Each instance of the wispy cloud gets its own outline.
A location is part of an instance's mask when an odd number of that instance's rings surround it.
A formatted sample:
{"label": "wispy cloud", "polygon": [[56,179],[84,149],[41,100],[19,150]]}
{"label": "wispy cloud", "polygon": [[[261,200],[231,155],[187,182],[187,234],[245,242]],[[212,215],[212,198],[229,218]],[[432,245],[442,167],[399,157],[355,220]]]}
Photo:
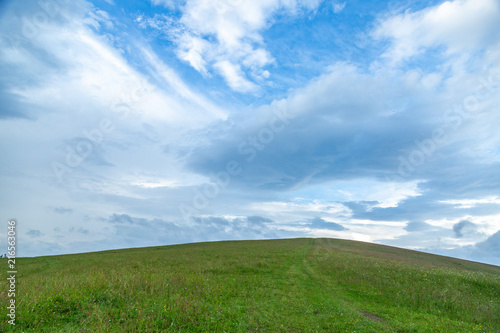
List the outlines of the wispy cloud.
{"label": "wispy cloud", "polygon": [[477,228],[476,224],[473,223],[467,220],[461,220],[461,221],[454,225],[453,226],[453,231],[455,232],[455,236],[458,238],[462,238],[466,235],[471,233],[475,233]]}
{"label": "wispy cloud", "polygon": [[477,51],[484,47],[498,42],[498,35],[494,32],[499,30],[500,25],[497,19],[500,13],[500,4],[494,0],[468,0],[464,1],[447,1],[439,5],[415,12],[407,12],[381,20],[379,27],[373,33],[373,37],[381,39],[386,38],[391,41],[390,47],[384,56],[392,61],[397,62],[419,55],[433,48],[444,47],[444,54],[448,56],[456,55],[465,56],[472,56]]}
{"label": "wispy cloud", "polygon": [[[6,1],[0,17],[0,106],[1,198],[0,209],[5,219],[15,216],[24,230],[23,256],[204,240],[282,237],[294,236],[339,237],[449,253],[494,262],[494,244],[500,221],[499,127],[500,73],[499,4],[493,0],[455,0],[407,9],[404,0],[393,3],[358,1],[355,6],[343,1],[254,1],[160,0],[119,4],[78,0],[47,9],[35,1]],[[180,207],[191,207],[187,220]]]}
{"label": "wispy cloud", "polygon": [[474,207],[481,204],[500,204],[500,198],[496,196],[492,196],[492,197],[483,198],[479,199],[470,199],[450,200],[446,200],[440,201],[443,203],[453,205],[457,208],[463,209],[470,208]]}
{"label": "wispy cloud", "polygon": [[[261,32],[272,24],[274,15],[279,12],[289,15],[298,15],[302,12],[314,11],[319,5],[320,1],[304,1],[300,0],[288,1],[281,1],[277,0],[248,2],[239,0],[231,0],[214,2],[206,0],[189,0],[181,7],[182,15],[178,22],[174,22],[169,18],[162,16],[147,19],[142,25],[161,29],[168,36],[175,41],[178,47],[177,54],[179,58],[187,62],[204,76],[210,75],[214,71],[222,76],[230,87],[235,91],[246,93],[255,93],[259,86],[255,81],[267,78],[270,74],[265,68],[274,62],[273,56],[267,51]],[[172,2],[165,2],[153,1],[154,4],[162,4],[172,8]]]}
{"label": "wispy cloud", "polygon": [[332,6],[333,6],[334,13],[339,13],[345,8],[346,4],[346,2],[333,2]]}

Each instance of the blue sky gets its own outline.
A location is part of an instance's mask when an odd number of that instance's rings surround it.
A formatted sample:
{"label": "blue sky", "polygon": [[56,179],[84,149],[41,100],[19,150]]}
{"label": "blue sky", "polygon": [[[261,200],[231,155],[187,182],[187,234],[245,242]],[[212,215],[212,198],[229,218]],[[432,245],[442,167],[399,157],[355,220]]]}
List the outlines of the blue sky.
{"label": "blue sky", "polygon": [[[2,220],[18,219],[18,255],[33,256],[201,241],[298,237],[331,237],[366,241],[414,249],[500,265],[500,33],[500,3],[495,0],[422,1],[223,0],[79,1],[46,0],[38,1],[4,1],[0,6],[0,211]],[[7,224],[0,232],[1,242],[6,245]]]}

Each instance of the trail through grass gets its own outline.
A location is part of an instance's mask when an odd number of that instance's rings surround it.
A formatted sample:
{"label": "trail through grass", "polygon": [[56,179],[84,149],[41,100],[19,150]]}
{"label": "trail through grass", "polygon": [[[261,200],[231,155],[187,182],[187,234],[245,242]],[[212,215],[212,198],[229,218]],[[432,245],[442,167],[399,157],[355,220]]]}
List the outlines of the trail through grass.
{"label": "trail through grass", "polygon": [[[220,242],[110,251],[73,255],[18,259],[17,325],[14,329],[2,318],[0,331],[37,332],[496,332],[500,330],[500,267],[487,265],[367,243],[329,239],[293,239],[281,240]],[[2,293],[2,307],[9,299]]]}

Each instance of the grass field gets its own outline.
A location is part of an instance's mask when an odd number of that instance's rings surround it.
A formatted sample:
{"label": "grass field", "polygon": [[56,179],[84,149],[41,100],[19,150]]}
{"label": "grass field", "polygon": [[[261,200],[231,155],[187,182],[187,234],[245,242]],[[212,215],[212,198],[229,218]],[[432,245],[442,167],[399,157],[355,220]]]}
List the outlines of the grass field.
{"label": "grass field", "polygon": [[[498,332],[500,328],[500,267],[487,265],[374,244],[332,239],[291,239],[285,240],[239,241],[204,243],[110,251],[70,255],[18,259],[16,329],[7,324],[8,317],[2,315],[0,331],[33,332],[454,332]],[[6,293],[1,293],[2,309],[6,308],[8,300]]]}

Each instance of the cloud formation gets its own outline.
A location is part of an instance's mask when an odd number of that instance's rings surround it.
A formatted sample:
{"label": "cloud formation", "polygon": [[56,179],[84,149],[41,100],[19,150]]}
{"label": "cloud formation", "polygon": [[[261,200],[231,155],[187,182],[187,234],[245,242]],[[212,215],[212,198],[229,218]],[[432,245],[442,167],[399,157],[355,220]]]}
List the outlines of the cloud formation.
{"label": "cloud formation", "polygon": [[457,55],[463,56],[468,55],[475,55],[475,51],[498,42],[498,34],[494,32],[499,30],[500,24],[497,19],[500,14],[500,4],[494,0],[469,1],[446,1],[436,6],[415,12],[405,12],[382,21],[378,28],[373,31],[373,37],[380,39],[385,38],[391,40],[388,51],[383,55],[392,61],[399,62],[429,51],[435,48],[444,47],[444,54],[448,56]]}
{"label": "cloud formation", "polygon": [[[182,14],[178,22],[173,22],[170,18],[158,16],[151,19],[147,19],[144,25],[162,29],[178,45],[177,56],[188,63],[204,76],[210,76],[214,72],[222,76],[233,91],[244,93],[259,91],[259,83],[268,78],[270,74],[265,68],[274,63],[274,58],[267,50],[261,32],[273,23],[273,16],[280,12],[289,15],[300,15],[300,13],[314,11],[318,6],[321,0],[302,0],[284,1],[280,0],[254,1],[249,2],[240,0],[211,1],[205,0],[188,0],[179,7]],[[170,1],[165,2],[153,1],[154,4],[161,4],[171,7],[175,4]],[[145,19],[140,17],[141,22]]]}
{"label": "cloud formation", "polygon": [[209,240],[286,237],[341,237],[443,253],[490,262],[498,255],[493,245],[500,223],[499,174],[500,68],[499,4],[493,0],[432,1],[407,9],[406,3],[299,1],[257,1],[153,0],[123,4],[79,0],[72,2],[7,1],[2,6],[0,18],[0,151],[4,162],[0,167],[0,209],[5,218],[18,218],[23,255],[37,255]]}
{"label": "cloud formation", "polygon": [[469,234],[472,234],[476,232],[476,230],[477,226],[473,223],[467,220],[462,220],[456,224],[453,225],[453,230],[455,233],[455,237],[460,238],[462,238]]}
{"label": "cloud formation", "polygon": [[324,219],[317,217],[311,220],[310,221],[310,226],[313,228],[324,229],[328,229],[338,231],[348,230],[338,223],[325,221]]}

